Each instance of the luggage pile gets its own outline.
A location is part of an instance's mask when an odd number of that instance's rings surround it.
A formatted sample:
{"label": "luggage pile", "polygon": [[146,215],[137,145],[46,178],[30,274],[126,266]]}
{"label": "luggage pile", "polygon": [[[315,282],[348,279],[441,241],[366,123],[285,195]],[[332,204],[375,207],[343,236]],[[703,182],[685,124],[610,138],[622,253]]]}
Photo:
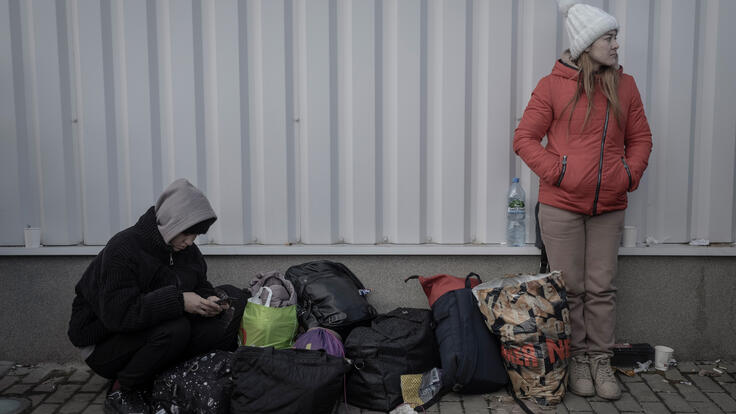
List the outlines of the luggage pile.
{"label": "luggage pile", "polygon": [[[446,275],[408,277],[406,281],[417,278],[428,298],[430,309],[400,307],[381,315],[365,298],[370,291],[344,264],[322,260],[291,266],[283,276],[277,272],[261,273],[248,286],[251,296],[243,314],[239,341],[241,346],[234,352],[221,351],[198,357],[178,365],[157,378],[153,394],[160,413],[332,413],[339,401],[366,409],[385,412],[409,407],[421,413],[449,392],[476,394],[493,392],[507,385],[510,373],[515,390],[520,383],[516,370],[501,357],[516,352],[496,324],[494,290],[483,290],[479,275],[472,273],[464,278]],[[561,340],[569,328],[556,328]],[[523,385],[526,397],[534,387]],[[208,361],[214,362],[213,366],[202,369]]]}

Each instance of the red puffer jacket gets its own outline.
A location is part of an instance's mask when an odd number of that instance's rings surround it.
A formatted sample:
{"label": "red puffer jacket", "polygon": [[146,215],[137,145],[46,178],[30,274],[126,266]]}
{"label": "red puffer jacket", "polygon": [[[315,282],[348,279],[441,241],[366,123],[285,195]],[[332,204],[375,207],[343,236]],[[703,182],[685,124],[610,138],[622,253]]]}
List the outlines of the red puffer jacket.
{"label": "red puffer jacket", "polygon": [[[561,62],[557,61],[550,75],[541,79],[534,91],[515,134],[513,146],[514,150],[540,179],[539,202],[556,207],[589,215],[594,215],[627,208],[627,193],[636,189],[647,166],[652,146],[651,133],[634,79],[619,69],[620,77],[618,91],[621,119],[618,123],[612,109],[608,110],[607,101],[600,90],[596,90],[591,113],[587,125],[583,128],[588,99],[583,93],[580,97],[570,120],[570,108],[568,104],[573,97],[577,86],[578,73],[576,69]],[[541,140],[546,134],[548,139],[547,147],[541,146]]]}

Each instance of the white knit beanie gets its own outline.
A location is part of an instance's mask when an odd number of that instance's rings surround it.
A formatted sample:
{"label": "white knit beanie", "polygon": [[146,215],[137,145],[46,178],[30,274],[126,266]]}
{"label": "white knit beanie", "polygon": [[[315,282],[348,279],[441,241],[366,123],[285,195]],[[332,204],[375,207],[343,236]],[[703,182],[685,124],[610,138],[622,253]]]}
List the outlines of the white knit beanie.
{"label": "white knit beanie", "polygon": [[575,0],[558,0],[559,9],[562,14],[567,17],[566,25],[570,40],[570,51],[572,60],[576,60],[584,50],[592,44],[601,36],[607,32],[613,30],[618,30],[619,26],[615,18],[599,8],[585,4],[579,3]]}

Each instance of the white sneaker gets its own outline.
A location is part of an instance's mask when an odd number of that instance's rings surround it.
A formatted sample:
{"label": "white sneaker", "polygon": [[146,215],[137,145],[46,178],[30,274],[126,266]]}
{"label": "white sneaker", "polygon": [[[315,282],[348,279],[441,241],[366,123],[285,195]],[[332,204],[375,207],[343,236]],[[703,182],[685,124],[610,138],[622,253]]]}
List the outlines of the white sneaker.
{"label": "white sneaker", "polygon": [[571,358],[569,368],[569,387],[570,391],[577,395],[586,397],[595,395],[596,392],[591,374],[591,369],[588,357],[583,354],[574,356]]}
{"label": "white sneaker", "polygon": [[621,390],[610,364],[610,357],[606,353],[589,357],[592,376],[593,376],[595,385],[595,392],[599,397],[610,400],[618,400],[621,396]]}

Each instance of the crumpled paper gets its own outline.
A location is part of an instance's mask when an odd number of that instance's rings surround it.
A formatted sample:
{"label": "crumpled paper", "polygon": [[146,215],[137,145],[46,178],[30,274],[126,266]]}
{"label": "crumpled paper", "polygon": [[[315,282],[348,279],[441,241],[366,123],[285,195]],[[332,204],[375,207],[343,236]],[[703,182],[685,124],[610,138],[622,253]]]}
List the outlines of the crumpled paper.
{"label": "crumpled paper", "polygon": [[694,246],[709,246],[710,243],[708,239],[694,239],[689,242],[689,245]]}
{"label": "crumpled paper", "polygon": [[390,412],[389,414],[415,414],[415,410],[409,404],[405,403],[403,403]]}

